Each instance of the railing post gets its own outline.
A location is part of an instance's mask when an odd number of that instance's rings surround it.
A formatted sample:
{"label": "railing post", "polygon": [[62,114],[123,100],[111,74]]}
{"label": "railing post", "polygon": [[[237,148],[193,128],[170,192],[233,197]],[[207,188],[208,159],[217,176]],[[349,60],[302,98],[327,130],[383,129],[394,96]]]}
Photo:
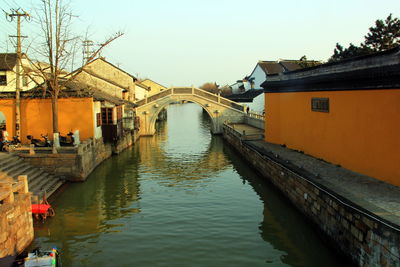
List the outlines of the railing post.
{"label": "railing post", "polygon": [[19,192],[24,193],[28,193],[28,182],[27,175],[22,175],[18,176],[18,179],[19,183],[23,184],[22,187],[21,191]]}
{"label": "railing post", "polygon": [[148,102],[147,99],[147,95],[145,95],[145,104],[149,103]]}
{"label": "railing post", "polygon": [[219,97],[217,97],[218,101],[219,104],[220,102],[220,93],[219,91],[217,96]]}
{"label": "railing post", "polygon": [[10,182],[9,184],[5,184],[2,188],[3,190],[7,192],[8,196],[3,200],[5,204],[10,204],[14,202],[14,195],[12,185]]}
{"label": "railing post", "polygon": [[35,154],[34,145],[35,144],[30,144],[29,149],[29,153],[30,155],[34,155]]}
{"label": "railing post", "polygon": [[192,85],[192,95],[194,95],[194,85]]}

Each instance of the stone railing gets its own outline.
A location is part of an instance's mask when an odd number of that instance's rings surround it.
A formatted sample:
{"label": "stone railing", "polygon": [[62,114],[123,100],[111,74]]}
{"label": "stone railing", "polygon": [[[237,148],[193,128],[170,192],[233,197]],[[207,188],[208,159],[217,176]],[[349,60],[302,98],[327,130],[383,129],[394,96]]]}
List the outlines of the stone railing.
{"label": "stone railing", "polygon": [[22,176],[18,176],[18,182],[13,182],[11,178],[0,181],[0,201],[4,204],[10,204],[14,202],[14,193],[28,193],[28,180],[26,175],[20,175]]}
{"label": "stone railing", "polygon": [[169,95],[194,95],[200,97],[205,98],[209,100],[220,104],[243,112],[245,111],[245,107],[235,102],[220,96],[206,91],[198,88],[190,87],[173,87],[159,93],[143,99],[134,103],[138,106],[141,106],[157,100],[165,97]]}
{"label": "stone railing", "polygon": [[251,112],[247,113],[247,116],[250,117],[258,119],[265,120],[265,118],[264,114],[255,112],[253,111],[249,111]]}

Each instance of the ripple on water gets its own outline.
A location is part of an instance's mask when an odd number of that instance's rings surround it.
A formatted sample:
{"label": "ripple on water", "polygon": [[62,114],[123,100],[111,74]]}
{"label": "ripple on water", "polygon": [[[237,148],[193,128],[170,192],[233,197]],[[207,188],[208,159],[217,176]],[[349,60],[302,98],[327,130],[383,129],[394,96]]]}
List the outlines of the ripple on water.
{"label": "ripple on water", "polygon": [[143,138],[130,149],[106,161],[96,169],[84,183],[70,185],[54,203],[57,216],[42,224],[35,225],[35,242],[45,248],[55,245],[61,248],[64,266],[283,266],[340,266],[340,261],[325,246],[305,220],[284,199],[261,180],[233,150],[225,146],[220,137],[212,137],[209,131],[210,121],[196,104],[171,105],[168,111],[168,123],[160,123],[156,136]]}

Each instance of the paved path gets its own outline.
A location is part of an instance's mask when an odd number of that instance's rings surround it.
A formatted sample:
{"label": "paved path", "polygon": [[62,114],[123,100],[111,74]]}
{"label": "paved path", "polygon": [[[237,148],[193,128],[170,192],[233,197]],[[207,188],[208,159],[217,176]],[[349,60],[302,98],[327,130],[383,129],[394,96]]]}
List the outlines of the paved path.
{"label": "paved path", "polygon": [[233,124],[230,124],[230,126],[238,132],[238,133],[243,134],[243,131],[245,131],[245,135],[262,134],[264,134],[264,130],[251,126],[247,124],[237,123]]}
{"label": "paved path", "polygon": [[319,183],[351,201],[359,206],[388,221],[400,226],[400,187],[388,184],[378,180],[349,170],[296,151],[283,147],[279,145],[271,144],[261,140],[246,142],[260,151],[266,151],[270,152],[289,163],[301,168],[317,177],[314,180]]}

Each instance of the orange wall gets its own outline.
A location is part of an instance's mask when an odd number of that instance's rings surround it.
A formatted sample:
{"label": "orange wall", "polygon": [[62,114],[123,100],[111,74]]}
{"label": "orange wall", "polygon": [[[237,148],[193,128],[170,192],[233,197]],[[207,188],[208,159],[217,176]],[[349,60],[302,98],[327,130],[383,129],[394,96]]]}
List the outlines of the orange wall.
{"label": "orange wall", "polygon": [[[9,135],[9,140],[11,140],[14,135],[14,130],[15,110],[15,100],[11,99],[0,99],[0,112],[2,112],[6,118],[6,128]],[[12,118],[12,120],[8,119],[11,118]]]}
{"label": "orange wall", "polygon": [[[352,170],[400,186],[400,169],[398,165],[400,161],[400,89],[395,90],[370,90],[348,91],[313,92],[273,93],[267,93],[265,98],[266,122],[266,141],[278,144],[285,144],[290,148],[301,150],[306,153]],[[329,97],[330,113],[311,111],[311,97]]]}
{"label": "orange wall", "polygon": [[[80,130],[80,139],[83,140],[93,137],[94,133],[93,118],[93,102],[92,98],[64,98],[59,100],[59,129],[61,135],[65,135],[71,130]],[[26,135],[32,135],[36,138],[40,139],[42,134],[48,134],[50,139],[52,139],[52,124],[51,99],[23,99],[21,102],[21,138],[23,143],[27,142]],[[5,114],[7,127],[10,137],[14,136],[14,109],[13,105],[14,101],[10,99],[0,99],[0,111]]]}

